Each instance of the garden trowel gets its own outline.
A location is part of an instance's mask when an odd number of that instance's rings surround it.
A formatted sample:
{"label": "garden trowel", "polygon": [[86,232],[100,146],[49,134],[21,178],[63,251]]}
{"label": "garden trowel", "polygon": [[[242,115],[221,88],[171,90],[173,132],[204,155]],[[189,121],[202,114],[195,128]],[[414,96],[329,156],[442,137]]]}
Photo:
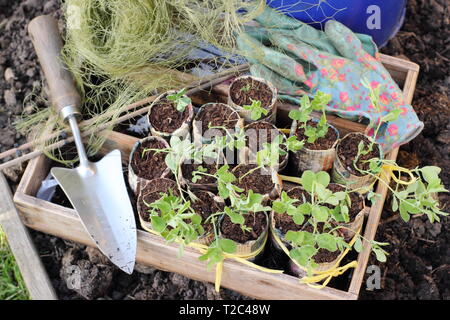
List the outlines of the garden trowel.
{"label": "garden trowel", "polygon": [[72,76],[62,64],[61,57],[62,41],[58,29],[57,21],[50,16],[41,16],[32,20],[27,27],[49,86],[53,106],[64,120],[68,122],[71,128],[78,153],[80,162],[79,166],[75,169],[53,168],[51,172],[69,199],[79,216],[85,228],[97,246],[114,264],[127,273],[131,274],[134,268],[136,251],[136,227],[133,209],[127,191],[122,170],[121,154],[119,150],[115,150],[106,155],[103,159],[95,163],[88,160],[82,141],[77,120],[80,115],[78,108],[81,102],[81,98],[75,86]]}

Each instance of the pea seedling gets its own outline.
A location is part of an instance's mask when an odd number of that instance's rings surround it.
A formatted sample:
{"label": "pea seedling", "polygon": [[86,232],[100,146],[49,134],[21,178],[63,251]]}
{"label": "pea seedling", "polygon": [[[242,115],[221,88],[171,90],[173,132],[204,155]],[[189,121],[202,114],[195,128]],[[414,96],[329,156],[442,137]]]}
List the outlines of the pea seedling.
{"label": "pea seedling", "polygon": [[[245,216],[249,214],[254,214],[258,212],[266,212],[272,209],[262,205],[263,196],[250,190],[247,194],[243,194],[244,190],[233,184],[237,179],[229,170],[229,165],[224,165],[214,174],[209,174],[200,168],[193,173],[195,179],[200,179],[202,175],[215,177],[217,180],[219,194],[224,200],[229,199],[230,205],[225,207],[223,212],[212,214],[207,221],[212,218],[214,226],[216,217],[223,214],[228,215],[232,223],[240,225],[243,232],[249,232],[252,230],[245,225]],[[221,262],[224,258],[224,253],[234,253],[236,249],[236,245],[233,240],[219,238],[215,228],[215,239],[209,247],[206,253],[199,259],[203,261],[208,260],[208,268],[210,268],[215,264]]]}
{"label": "pea seedling", "polygon": [[240,91],[243,92],[249,92],[251,90],[252,86],[250,83],[247,83],[245,86],[241,87]]}
{"label": "pea seedling", "polygon": [[[299,109],[293,110],[290,111],[289,116],[292,120],[296,120],[298,123],[298,128],[304,128],[304,134],[306,135],[308,143],[314,143],[317,139],[325,137],[328,131],[329,127],[327,123],[326,113],[325,113],[327,104],[331,101],[331,95],[325,93],[318,91],[311,102],[310,99],[306,94],[301,98],[300,105]],[[322,113],[320,119],[315,127],[307,124],[309,121],[313,119],[311,115],[313,111],[318,111]]]}
{"label": "pea seedling", "polygon": [[148,210],[152,227],[156,232],[160,233],[163,238],[170,243],[176,241],[180,243],[180,256],[182,252],[184,245],[188,244],[204,234],[204,230],[201,224],[201,216],[194,212],[190,205],[190,201],[186,201],[180,197],[173,194],[170,189],[169,194],[162,194],[161,198],[150,204],[146,203],[144,204],[150,209]]}
{"label": "pea seedling", "polygon": [[187,91],[185,88],[175,93],[167,96],[167,99],[175,104],[176,110],[180,112],[184,112],[187,106],[191,104],[191,99],[185,95]]}
{"label": "pea seedling", "polygon": [[[325,172],[321,172],[315,173],[311,171],[306,171],[302,174],[301,181],[301,185],[308,193],[309,199],[303,196],[302,201],[290,198],[285,191],[281,194],[281,199],[273,202],[272,209],[279,214],[287,214],[291,216],[296,224],[303,226],[310,226],[312,230],[308,231],[303,230],[299,231],[288,231],[285,236],[292,245],[290,252],[290,257],[310,271],[318,267],[314,257],[321,249],[333,252],[337,250],[342,251],[350,247],[338,230],[347,228],[338,223],[349,222],[346,218],[335,210],[339,205],[344,207],[339,209],[348,212],[347,201],[349,191],[345,191],[333,192],[327,188],[330,182],[330,176]],[[368,241],[377,258],[384,260],[386,252],[380,247],[387,244],[372,241]],[[364,238],[358,234],[356,241],[358,248]]]}
{"label": "pea seedling", "polygon": [[267,116],[269,112],[269,110],[262,107],[262,105],[261,101],[251,99],[252,103],[251,105],[245,105],[243,106],[244,110],[250,111],[251,112],[250,116],[252,120],[259,120],[262,116],[263,115]]}
{"label": "pea seedling", "polygon": [[[354,168],[364,175],[370,175],[378,181],[386,185],[392,194],[392,209],[394,212],[399,211],[401,216],[404,221],[409,221],[411,215],[418,214],[426,214],[430,222],[440,221],[440,216],[446,216],[449,214],[439,209],[439,201],[435,198],[435,194],[439,192],[449,192],[445,188],[439,176],[441,169],[434,166],[429,166],[410,170],[400,167],[393,161],[378,158],[378,157],[363,161],[369,164],[369,169],[365,170],[358,168],[357,163],[362,155],[368,154],[373,148],[375,141],[373,141],[366,147],[362,140],[358,146],[358,152],[353,162]],[[409,182],[402,181],[400,175],[395,181],[395,185],[393,188],[386,180],[386,175],[382,174],[383,166],[387,168],[392,168],[393,171],[405,172],[409,174],[410,178]],[[394,109],[381,118],[374,133],[374,137],[376,137],[383,123],[397,120],[401,111],[398,109]],[[364,85],[369,89],[371,102],[377,110],[381,113],[381,109],[379,95],[379,87],[374,89],[364,80]]]}

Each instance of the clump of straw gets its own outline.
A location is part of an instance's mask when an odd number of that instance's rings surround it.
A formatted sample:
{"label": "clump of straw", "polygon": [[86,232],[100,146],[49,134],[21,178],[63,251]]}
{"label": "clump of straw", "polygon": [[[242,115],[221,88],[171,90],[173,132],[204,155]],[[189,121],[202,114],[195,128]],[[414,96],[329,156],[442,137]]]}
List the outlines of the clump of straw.
{"label": "clump of straw", "polygon": [[[179,73],[185,69],[187,55],[198,42],[205,41],[225,50],[232,51],[236,34],[240,32],[242,25],[251,20],[260,13],[266,2],[262,0],[206,0],[200,1],[182,0],[65,0],[64,7],[66,25],[65,44],[63,52],[64,59],[68,67],[73,74],[84,99],[82,110],[84,117],[97,117],[97,120],[89,123],[90,129],[118,117],[121,107],[160,91],[184,86],[194,78]],[[21,127],[36,139],[60,129],[64,126],[49,109],[25,118]],[[100,149],[103,139],[93,135],[89,140],[91,155]],[[60,156],[52,155],[58,160],[62,160]]]}

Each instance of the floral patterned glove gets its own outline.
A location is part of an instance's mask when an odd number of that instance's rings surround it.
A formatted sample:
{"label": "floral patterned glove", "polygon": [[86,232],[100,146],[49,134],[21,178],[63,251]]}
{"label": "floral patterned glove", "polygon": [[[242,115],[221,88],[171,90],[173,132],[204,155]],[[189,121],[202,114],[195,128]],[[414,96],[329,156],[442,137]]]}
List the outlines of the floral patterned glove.
{"label": "floral patterned glove", "polygon": [[[315,42],[312,36],[307,41],[303,41],[297,32],[280,28],[266,29],[256,37],[255,29],[248,33],[241,34],[238,38],[238,45],[241,52],[249,59],[252,74],[270,81],[276,86],[281,94],[288,95],[289,100],[299,104],[299,96],[306,94],[313,96],[319,90],[332,96],[332,100],[327,110],[346,118],[356,119],[365,118],[370,121],[366,134],[373,135],[375,129],[381,124],[381,128],[376,138],[386,152],[415,138],[423,128],[423,123],[419,121],[412,107],[404,101],[402,92],[381,63],[377,51],[372,55],[365,51],[361,40],[348,28],[336,21],[331,20],[326,23],[325,30],[328,42],[321,36],[319,40],[321,51],[314,46]],[[380,106],[374,106],[370,98],[371,89],[362,84],[365,82],[379,94]],[[393,110],[398,110],[399,116],[395,119],[385,116]],[[265,46],[268,39],[273,47]],[[262,19],[266,23],[268,19]],[[328,44],[332,44],[333,50]]]}

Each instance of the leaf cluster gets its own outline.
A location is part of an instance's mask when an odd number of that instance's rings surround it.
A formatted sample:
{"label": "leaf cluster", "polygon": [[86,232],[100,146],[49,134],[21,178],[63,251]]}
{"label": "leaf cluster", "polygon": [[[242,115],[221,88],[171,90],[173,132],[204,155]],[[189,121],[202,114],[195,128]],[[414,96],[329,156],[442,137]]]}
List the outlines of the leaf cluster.
{"label": "leaf cluster", "polygon": [[[344,228],[343,223],[349,223],[349,208],[352,204],[349,196],[350,190],[334,192],[327,188],[330,182],[330,177],[327,172],[321,172],[315,173],[311,171],[306,171],[302,174],[301,181],[301,185],[308,194],[308,198],[303,195],[302,199],[293,199],[288,196],[286,192],[282,192],[280,200],[274,201],[272,207],[273,211],[279,214],[286,214],[290,215],[295,223],[305,227],[300,231],[288,231],[284,238],[291,243],[290,257],[310,271],[318,266],[314,257],[320,250],[326,250],[332,252],[339,250],[340,253],[345,249],[350,247],[340,231]],[[368,241],[377,257],[381,260],[385,259],[386,252],[380,247],[387,244],[372,241]],[[362,236],[356,235],[357,238],[354,246],[357,251],[362,248]],[[310,226],[309,231],[305,229],[306,226]]]}
{"label": "leaf cluster", "polygon": [[185,88],[173,94],[167,95],[168,100],[173,102],[177,111],[182,112],[184,112],[187,106],[189,106],[192,102],[190,98],[185,95],[187,91]]}
{"label": "leaf cluster", "polygon": [[[298,122],[298,128],[303,128],[305,134],[307,138],[307,143],[314,143],[317,139],[325,137],[328,131],[329,127],[325,113],[326,107],[331,100],[331,95],[325,93],[318,91],[311,102],[310,98],[306,95],[303,96],[300,101],[300,105],[299,109],[291,110],[289,114],[290,118]],[[313,111],[317,111],[322,113],[320,119],[315,127],[308,124],[309,121],[313,119],[312,114]]]}
{"label": "leaf cluster", "polygon": [[174,195],[170,190],[169,194],[163,193],[160,199],[150,204],[146,203],[145,204],[148,208],[151,223],[154,230],[159,233],[169,242],[178,241],[187,244],[195,240],[205,232],[201,224],[202,220],[201,216],[195,213],[191,207],[190,201],[184,201],[181,197]]}
{"label": "leaf cluster", "polygon": [[261,101],[251,99],[252,103],[251,105],[245,105],[243,106],[244,110],[246,110],[250,112],[250,116],[252,120],[260,120],[263,115],[267,116],[269,112],[269,110],[263,107]]}

